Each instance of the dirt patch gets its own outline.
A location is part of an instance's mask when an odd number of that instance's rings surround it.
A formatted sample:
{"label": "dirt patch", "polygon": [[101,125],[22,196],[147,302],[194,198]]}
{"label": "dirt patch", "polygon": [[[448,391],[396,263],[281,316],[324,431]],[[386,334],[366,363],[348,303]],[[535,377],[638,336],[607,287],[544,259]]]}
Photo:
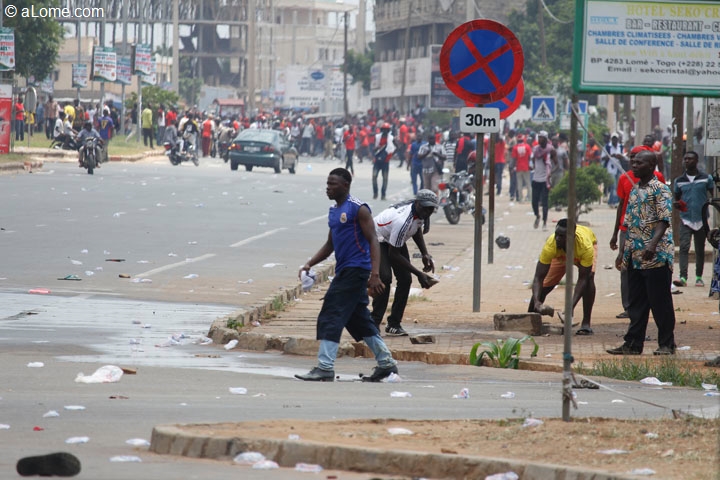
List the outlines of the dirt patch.
{"label": "dirt patch", "polygon": [[[541,425],[525,428],[523,419],[501,420],[417,421],[387,419],[371,420],[351,420],[323,422],[295,420],[281,420],[180,427],[196,434],[210,434],[214,437],[225,436],[287,440],[289,435],[298,435],[301,441],[343,446],[368,447],[381,450],[425,452],[513,459],[545,464],[554,464],[598,470],[625,475],[636,469],[653,469],[656,473],[651,478],[694,480],[715,480],[719,476],[718,441],[720,433],[720,419],[709,420],[690,417],[678,419],[650,420],[620,420],[597,418],[574,419],[570,422],[554,419],[544,419]],[[412,435],[388,433],[390,428],[402,428],[412,431]],[[619,450],[627,453],[609,454],[601,451]]]}

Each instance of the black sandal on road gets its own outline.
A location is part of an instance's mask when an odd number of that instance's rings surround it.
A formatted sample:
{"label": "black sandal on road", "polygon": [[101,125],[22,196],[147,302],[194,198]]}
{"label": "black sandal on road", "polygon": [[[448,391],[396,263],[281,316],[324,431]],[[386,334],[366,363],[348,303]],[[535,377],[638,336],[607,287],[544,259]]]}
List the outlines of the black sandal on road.
{"label": "black sandal on road", "polygon": [[582,327],[576,331],[576,335],[581,336],[589,336],[594,334],[594,331],[589,327]]}

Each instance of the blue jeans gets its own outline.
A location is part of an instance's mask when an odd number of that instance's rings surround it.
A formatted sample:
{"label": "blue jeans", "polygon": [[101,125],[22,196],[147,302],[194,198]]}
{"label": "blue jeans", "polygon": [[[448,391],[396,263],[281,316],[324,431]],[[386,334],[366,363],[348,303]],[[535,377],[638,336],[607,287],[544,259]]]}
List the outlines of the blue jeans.
{"label": "blue jeans", "polygon": [[424,188],[423,184],[422,165],[421,163],[412,162],[411,167],[410,173],[413,192],[416,195],[418,190]]}

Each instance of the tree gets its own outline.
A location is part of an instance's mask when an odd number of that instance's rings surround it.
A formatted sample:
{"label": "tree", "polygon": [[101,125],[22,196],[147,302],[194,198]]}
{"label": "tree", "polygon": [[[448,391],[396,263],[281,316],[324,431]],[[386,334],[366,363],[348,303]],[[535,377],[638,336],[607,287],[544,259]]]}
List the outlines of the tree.
{"label": "tree", "polygon": [[[41,8],[48,7],[56,7],[60,4],[55,0],[16,0],[12,4],[16,9],[16,15],[11,17],[2,12],[4,16],[3,27],[14,28],[15,48],[15,71],[17,75],[26,78],[34,76],[39,82],[51,75],[54,70],[60,45],[63,39],[64,32],[61,24],[55,18],[37,16]],[[31,8],[37,13],[33,17]]]}
{"label": "tree", "polygon": [[365,53],[358,53],[353,50],[348,50],[342,70],[352,76],[353,80],[353,84],[359,81],[362,81],[363,89],[369,92],[371,84],[371,68],[374,62],[374,53],[372,49],[368,49]]}
{"label": "tree", "polygon": [[[176,105],[179,99],[178,95],[174,92],[162,89],[158,86],[146,86],[142,88],[143,101],[143,105],[152,105],[154,109],[162,103],[167,109],[170,106]],[[128,111],[132,110],[133,106],[137,103],[137,92],[131,92],[125,102],[125,106]]]}
{"label": "tree", "polygon": [[192,59],[185,57],[181,57],[179,68],[180,76],[178,86],[180,95],[184,98],[189,105],[194,105],[197,103],[203,83],[202,79],[197,77],[194,72],[195,72],[194,63]]}
{"label": "tree", "polygon": [[[592,165],[587,167],[583,167],[576,170],[576,189],[576,221],[582,213],[587,213],[591,211],[590,205],[601,200],[603,195],[600,186],[604,184],[609,184],[613,183],[613,179],[606,169],[599,165]],[[567,172],[558,185],[552,187],[549,198],[550,205],[558,205],[564,207],[569,206],[568,197],[568,174]]]}
{"label": "tree", "polygon": [[[515,35],[523,46],[524,61],[525,103],[529,104],[530,97],[534,95],[557,95],[568,99],[571,93],[571,77],[573,66],[573,35],[575,8],[575,0],[543,0],[549,11],[553,13],[553,17],[543,10],[545,46],[540,44],[541,33],[537,21],[539,8],[542,8],[542,3],[535,0],[527,0],[525,12],[515,10],[510,13],[507,26]],[[542,48],[547,52],[546,57],[547,63],[543,64]]]}

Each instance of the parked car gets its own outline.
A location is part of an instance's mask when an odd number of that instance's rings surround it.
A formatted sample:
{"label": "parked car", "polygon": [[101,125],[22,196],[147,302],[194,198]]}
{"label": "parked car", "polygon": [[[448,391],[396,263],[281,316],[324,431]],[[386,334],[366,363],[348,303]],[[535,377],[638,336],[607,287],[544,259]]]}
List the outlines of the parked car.
{"label": "parked car", "polygon": [[281,173],[281,169],[287,169],[291,174],[295,174],[298,162],[298,152],[287,139],[283,137],[282,132],[276,130],[260,129],[245,129],[238,134],[229,147],[229,157],[231,170],[237,170],[239,165],[244,165],[247,171],[252,171],[254,166],[274,168],[275,173]]}

